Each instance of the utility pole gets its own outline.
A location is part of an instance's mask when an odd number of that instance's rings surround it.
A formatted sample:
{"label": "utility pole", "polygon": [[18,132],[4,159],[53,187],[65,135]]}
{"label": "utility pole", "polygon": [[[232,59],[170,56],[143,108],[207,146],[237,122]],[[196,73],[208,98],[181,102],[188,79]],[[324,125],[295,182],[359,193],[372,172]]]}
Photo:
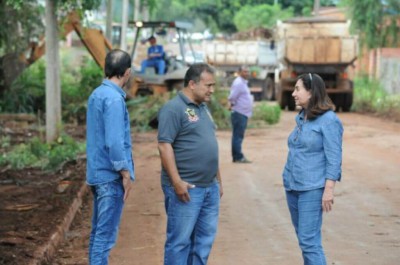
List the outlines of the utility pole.
{"label": "utility pole", "polygon": [[135,3],[134,10],[134,20],[136,21],[140,20],[139,16],[140,10],[140,0],[135,0],[134,5]]}
{"label": "utility pole", "polygon": [[126,51],[127,51],[126,38],[128,23],[129,5],[129,0],[123,0],[122,17],[121,37],[121,41],[120,46],[121,50]]}
{"label": "utility pole", "polygon": [[111,43],[112,41],[112,30],[113,12],[113,1],[111,0],[107,0],[106,17],[106,37]]}

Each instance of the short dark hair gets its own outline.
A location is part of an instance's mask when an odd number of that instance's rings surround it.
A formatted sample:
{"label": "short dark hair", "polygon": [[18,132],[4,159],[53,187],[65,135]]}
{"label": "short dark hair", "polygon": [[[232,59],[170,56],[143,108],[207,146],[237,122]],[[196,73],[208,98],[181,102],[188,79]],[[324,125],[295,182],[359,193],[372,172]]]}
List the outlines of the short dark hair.
{"label": "short dark hair", "polygon": [[249,70],[249,67],[246,65],[241,65],[240,67],[239,65],[238,72],[240,72],[244,70]]}
{"label": "short dark hair", "polygon": [[131,59],[130,55],[126,52],[118,49],[114,49],[109,52],[106,56],[105,61],[104,73],[107,78],[111,78],[115,76],[120,77],[124,75],[125,71],[129,68],[131,68]]}
{"label": "short dark hair", "polygon": [[305,110],[305,115],[308,117],[306,118],[311,120],[316,118],[324,113],[329,110],[334,110],[335,107],[328,95],[326,91],[325,84],[323,80],[318,74],[307,73],[299,76],[297,80],[301,79],[306,90],[311,92],[311,97],[307,107]]}
{"label": "short dark hair", "polygon": [[184,78],[184,87],[187,87],[190,81],[191,80],[192,80],[196,83],[198,83],[200,81],[200,77],[203,72],[208,72],[206,73],[214,74],[215,72],[214,68],[213,68],[209,65],[205,63],[194,63],[196,64],[192,64],[187,71]]}

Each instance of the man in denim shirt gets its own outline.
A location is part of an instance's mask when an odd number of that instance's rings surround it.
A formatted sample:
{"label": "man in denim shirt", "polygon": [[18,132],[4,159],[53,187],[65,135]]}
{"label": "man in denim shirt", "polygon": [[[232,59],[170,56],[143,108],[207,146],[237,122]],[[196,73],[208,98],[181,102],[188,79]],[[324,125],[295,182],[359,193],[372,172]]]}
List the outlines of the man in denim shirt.
{"label": "man in denim shirt", "polygon": [[131,68],[131,58],[126,52],[119,50],[112,50],[107,55],[105,61],[105,78],[102,84],[94,90],[88,100],[87,119],[87,183],[90,187],[93,194],[93,206],[92,227],[89,246],[89,261],[91,265],[98,264],[108,264],[108,258],[111,248],[115,245],[124,202],[129,194],[134,175],[130,129],[130,121],[125,102],[126,95],[122,88],[130,78]]}
{"label": "man in denim shirt", "polygon": [[326,265],[326,260],[322,245],[321,229],[323,212],[328,212],[332,210],[334,194],[334,188],[336,181],[340,181],[341,177],[343,125],[334,112],[334,106],[327,95],[324,82],[319,75],[308,73],[299,77],[292,95],[295,100],[296,105],[302,108],[296,119],[297,125],[288,138],[289,153],[283,174],[283,181],[286,193],[287,202],[291,217],[302,253],[305,265]]}

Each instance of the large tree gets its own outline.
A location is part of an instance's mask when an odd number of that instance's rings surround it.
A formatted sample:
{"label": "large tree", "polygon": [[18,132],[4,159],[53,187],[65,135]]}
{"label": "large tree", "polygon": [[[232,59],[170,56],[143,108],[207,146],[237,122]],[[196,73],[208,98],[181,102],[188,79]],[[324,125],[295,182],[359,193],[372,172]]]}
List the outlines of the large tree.
{"label": "large tree", "polygon": [[[60,76],[59,39],[58,28],[63,17],[69,12],[77,9],[82,11],[94,9],[99,6],[101,0],[46,0],[45,13],[46,69],[46,138],[47,142],[53,141],[59,136],[61,125],[61,99]],[[19,14],[19,16],[12,16],[3,14],[3,18],[9,19],[13,22],[10,27],[18,30],[12,32],[4,30],[0,31],[1,36],[6,38],[0,40],[0,51],[5,53],[8,52],[14,52],[18,54],[28,47],[33,36],[40,38],[40,33],[36,33],[37,35],[33,35],[34,29],[40,29],[40,25],[39,21],[43,18],[40,14],[41,7],[39,1],[29,0],[0,0],[1,7],[5,7],[10,13]],[[28,23],[32,21],[36,23]],[[13,40],[17,38],[19,41]],[[28,7],[35,7],[34,9]]]}
{"label": "large tree", "polygon": [[[179,19],[193,21],[198,18],[202,20],[207,26],[215,31],[219,31],[228,33],[232,33],[238,31],[237,24],[245,24],[246,22],[234,22],[233,18],[239,13],[243,13],[239,16],[246,17],[243,10],[244,9],[248,11],[250,10],[254,13],[251,7],[258,7],[266,5],[272,6],[278,3],[282,10],[290,9],[293,14],[298,16],[303,15],[310,15],[313,9],[314,4],[314,0],[165,0],[163,1],[157,1],[152,16],[153,19],[158,20],[161,18],[172,19],[170,20]],[[333,6],[338,1],[332,0],[320,0],[320,6]],[[260,25],[259,18],[256,22]],[[267,22],[263,22],[260,24],[264,24]],[[264,14],[261,15],[265,18]],[[269,21],[270,19],[265,19]]]}
{"label": "large tree", "polygon": [[370,49],[381,47],[399,47],[400,43],[400,0],[388,0],[384,1],[372,0],[365,0],[361,1],[355,0],[345,0],[342,4],[348,7],[349,16],[352,22],[352,28],[359,36],[362,46],[365,46]]}
{"label": "large tree", "polygon": [[270,28],[274,27],[278,19],[282,20],[293,16],[293,10],[291,9],[282,10],[279,5],[273,5],[261,4],[263,5],[245,6],[238,11],[234,17],[233,22],[234,20],[235,25],[239,31],[244,31],[253,28],[261,27],[266,28]]}

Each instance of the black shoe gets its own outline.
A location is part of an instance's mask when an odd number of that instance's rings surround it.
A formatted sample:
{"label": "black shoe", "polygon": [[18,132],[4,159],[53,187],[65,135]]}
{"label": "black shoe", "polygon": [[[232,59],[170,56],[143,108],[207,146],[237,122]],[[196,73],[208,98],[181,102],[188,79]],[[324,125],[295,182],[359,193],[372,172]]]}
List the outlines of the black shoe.
{"label": "black shoe", "polygon": [[233,163],[253,163],[251,161],[244,157],[243,158],[235,160],[233,160]]}

